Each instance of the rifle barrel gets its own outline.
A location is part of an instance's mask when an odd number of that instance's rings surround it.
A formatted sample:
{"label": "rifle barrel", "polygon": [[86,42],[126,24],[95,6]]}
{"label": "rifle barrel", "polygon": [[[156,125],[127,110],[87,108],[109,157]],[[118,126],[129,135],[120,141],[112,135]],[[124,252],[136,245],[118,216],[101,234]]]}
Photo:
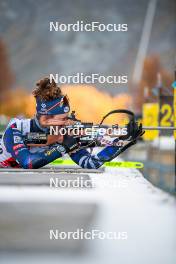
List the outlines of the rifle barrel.
{"label": "rifle barrel", "polygon": [[161,126],[155,127],[147,127],[143,126],[143,129],[146,130],[176,130],[176,127],[166,127],[168,126],[162,127]]}

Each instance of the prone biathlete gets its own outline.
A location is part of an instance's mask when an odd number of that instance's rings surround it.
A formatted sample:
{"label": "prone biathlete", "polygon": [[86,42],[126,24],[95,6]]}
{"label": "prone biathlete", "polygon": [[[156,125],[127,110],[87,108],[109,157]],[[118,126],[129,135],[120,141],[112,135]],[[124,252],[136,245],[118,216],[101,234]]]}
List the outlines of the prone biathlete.
{"label": "prone biathlete", "polygon": [[[2,137],[0,144],[0,168],[8,168],[12,167],[14,168],[35,169],[40,168],[63,156],[67,153],[74,162],[83,168],[94,169],[101,167],[104,163],[113,159],[130,146],[130,144],[121,147],[117,146],[107,146],[94,156],[86,149],[79,149],[80,145],[77,139],[72,136],[48,136],[48,140],[46,146],[30,146],[25,143],[24,138],[26,134],[30,132],[45,133],[49,133],[49,126],[53,126],[57,125],[62,127],[69,124],[69,116],[70,106],[67,96],[63,95],[61,90],[53,80],[50,84],[50,78],[44,78],[37,83],[35,89],[33,90],[33,94],[36,100],[36,114],[34,118],[30,119],[23,119],[15,118],[11,119]],[[140,135],[141,131],[136,130],[135,136],[133,132],[132,144],[134,145],[135,139]]]}

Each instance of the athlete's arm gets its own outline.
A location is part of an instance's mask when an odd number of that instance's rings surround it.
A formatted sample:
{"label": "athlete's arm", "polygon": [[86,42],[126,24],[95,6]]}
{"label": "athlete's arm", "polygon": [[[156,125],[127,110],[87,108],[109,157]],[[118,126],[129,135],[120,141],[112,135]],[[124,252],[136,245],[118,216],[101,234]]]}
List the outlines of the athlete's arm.
{"label": "athlete's arm", "polygon": [[21,132],[16,128],[15,129],[15,124],[12,124],[6,131],[3,138],[4,144],[8,152],[11,153],[12,157],[19,163],[20,167],[27,169],[36,169],[44,166],[56,159],[62,156],[60,149],[64,151],[63,146],[62,149],[60,145],[51,146],[51,148],[46,150],[41,150],[40,152],[36,153],[31,153],[27,147],[24,143]]}
{"label": "athlete's arm", "polygon": [[118,156],[123,150],[123,147],[111,146],[107,146],[109,147],[106,147],[96,155],[92,155],[86,150],[85,149],[79,150],[74,153],[70,154],[71,159],[76,163],[83,168],[94,169],[96,169],[100,167],[106,162],[111,160]]}
{"label": "athlete's arm", "polygon": [[[128,141],[122,146],[108,146],[106,147],[96,155],[92,155],[86,150],[85,149],[79,150],[71,154],[70,155],[70,156],[75,163],[84,168],[88,168],[91,169],[95,168],[96,169],[103,165],[104,163],[112,160],[127,149],[133,145],[136,144],[137,139],[141,137],[144,133],[142,130],[142,127],[139,127],[132,136],[131,141]],[[113,141],[116,142],[119,140],[118,138]],[[125,140],[126,139],[127,140],[127,138],[123,139]]]}

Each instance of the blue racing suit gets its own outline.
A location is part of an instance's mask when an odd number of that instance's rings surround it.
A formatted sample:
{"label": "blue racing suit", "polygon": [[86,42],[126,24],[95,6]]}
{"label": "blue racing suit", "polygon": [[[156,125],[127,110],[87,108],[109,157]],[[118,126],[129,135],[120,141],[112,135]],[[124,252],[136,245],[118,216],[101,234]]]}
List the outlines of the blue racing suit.
{"label": "blue racing suit", "polygon": [[[48,164],[56,159],[61,157],[67,153],[63,145],[59,144],[53,144],[48,146],[40,147],[30,147],[26,145],[23,139],[26,134],[30,132],[43,132],[36,118],[32,119],[23,119],[14,118],[10,122],[5,131],[2,137],[0,144],[0,167],[3,168],[8,167],[12,167],[30,169],[36,169],[44,166]],[[101,151],[97,155],[92,155],[85,149],[78,150],[71,154],[70,155],[71,159],[81,167],[84,168],[94,169],[98,168],[103,165],[103,163],[112,159],[117,156],[120,151],[120,147],[114,146],[107,146]]]}

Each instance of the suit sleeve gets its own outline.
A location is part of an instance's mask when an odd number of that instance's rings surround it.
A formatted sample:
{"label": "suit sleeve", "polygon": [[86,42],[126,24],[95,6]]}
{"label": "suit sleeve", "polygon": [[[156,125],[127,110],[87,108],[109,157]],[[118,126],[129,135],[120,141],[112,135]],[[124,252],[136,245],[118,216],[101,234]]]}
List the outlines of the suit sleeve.
{"label": "suit sleeve", "polygon": [[48,150],[43,150],[39,152],[35,153],[31,153],[28,148],[25,144],[21,133],[16,127],[13,123],[6,131],[3,138],[4,144],[7,150],[18,163],[19,163],[20,167],[27,169],[36,169],[44,166],[56,159],[61,157],[63,153],[59,150],[65,151],[64,148],[60,145],[50,146],[52,147]]}
{"label": "suit sleeve", "polygon": [[109,146],[105,148],[97,154],[95,155],[91,155],[87,150],[83,149],[71,154],[70,156],[72,160],[80,166],[80,167],[85,168],[92,169],[96,169],[102,166],[104,163],[113,159],[117,156],[122,152],[122,148],[115,146]]}

